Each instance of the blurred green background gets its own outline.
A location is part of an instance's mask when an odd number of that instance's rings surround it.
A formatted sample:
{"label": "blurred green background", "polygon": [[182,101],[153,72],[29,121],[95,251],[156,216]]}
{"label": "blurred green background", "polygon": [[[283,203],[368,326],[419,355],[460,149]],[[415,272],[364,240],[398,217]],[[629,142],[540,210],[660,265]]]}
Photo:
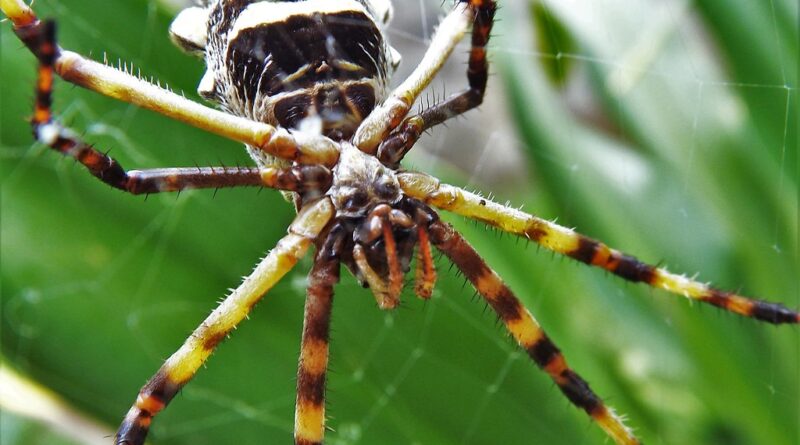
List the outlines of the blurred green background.
{"label": "blurred green background", "polygon": [[[798,4],[794,0],[588,1],[508,1],[503,3],[492,46],[491,103],[448,128],[435,129],[408,164],[568,225],[643,259],[743,293],[799,307],[797,130]],[[2,361],[60,394],[77,409],[115,429],[142,384],[283,233],[294,212],[276,192],[248,189],[133,198],[104,186],[72,162],[33,142],[24,120],[31,112],[35,62],[10,31],[10,23],[0,23],[0,130],[2,310]],[[800,334],[796,327],[770,327],[623,281],[459,218],[449,218],[510,284],[593,388],[621,413],[647,444],[800,444]],[[407,292],[403,308],[388,314],[376,309],[372,296],[347,276],[336,292],[328,400],[329,444],[600,444],[607,440],[514,346],[493,316],[442,259],[435,300],[424,304]],[[305,274],[310,262],[302,261],[265,299],[154,424],[153,444],[290,443],[293,422],[294,379],[300,335]],[[166,30],[174,10],[151,0],[38,0],[35,5],[41,16],[58,17],[60,44],[97,59],[124,60],[193,98],[202,62],[183,55],[169,43]],[[60,82],[54,106],[64,121],[130,168],[249,163],[239,145]],[[4,445],[72,443],[28,420],[3,412],[0,439]],[[404,3],[422,31],[396,25],[391,36],[422,48],[440,2],[431,0],[432,9]],[[509,146],[520,160],[512,171],[478,179],[475,172]],[[471,143],[449,142],[466,127],[477,133]],[[452,159],[468,156],[482,161],[470,170]],[[465,80],[457,76],[444,90],[459,89]],[[436,163],[425,147],[441,147]],[[418,61],[406,54],[405,70]]]}

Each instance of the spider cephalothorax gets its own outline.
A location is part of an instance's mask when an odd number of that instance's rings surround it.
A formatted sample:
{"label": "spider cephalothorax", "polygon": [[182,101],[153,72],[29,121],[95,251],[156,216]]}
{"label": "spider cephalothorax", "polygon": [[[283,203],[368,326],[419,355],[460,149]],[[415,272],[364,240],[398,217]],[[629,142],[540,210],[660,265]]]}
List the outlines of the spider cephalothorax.
{"label": "spider cephalothorax", "polygon": [[[325,193],[331,200],[336,211],[336,216],[325,242],[364,286],[371,288],[380,308],[389,309],[398,306],[403,276],[409,269],[416,245],[421,242],[415,289],[418,295],[424,298],[430,298],[435,276],[427,238],[428,225],[439,218],[435,212],[421,202],[403,194],[396,172],[380,163],[375,157],[367,155],[348,143],[342,143],[340,155],[330,177],[321,171],[303,172],[307,175],[316,174],[327,177],[325,181],[319,179],[318,184],[331,184]],[[318,192],[312,188],[300,193],[302,203],[318,197]]]}
{"label": "spider cephalothorax", "polygon": [[[417,251],[416,294],[429,298],[436,277],[430,252],[432,245],[459,269],[493,310],[522,349],[551,378],[572,404],[583,410],[619,445],[637,445],[638,439],[566,361],[559,349],[511,290],[454,228],[439,219],[432,206],[472,218],[633,282],[640,282],[748,317],[776,324],[800,324],[800,314],[781,305],[739,296],[646,263],[542,218],[499,204],[419,172],[401,171],[398,164],[424,131],[481,104],[489,72],[486,52],[496,7],[494,0],[461,0],[441,23],[420,65],[390,94],[384,94],[387,78],[397,60],[380,29],[389,20],[391,8],[386,0],[316,0],[294,1],[212,0],[182,12],[171,29],[173,38],[184,49],[205,55],[207,71],[198,89],[203,96],[218,102],[226,112],[215,111],[117,70],[57,47],[53,22],[42,22],[22,0],[0,0],[0,9],[13,20],[15,32],[40,61],[32,128],[37,140],[78,161],[105,184],[133,194],[166,192],[197,188],[263,186],[293,194],[298,213],[286,234],[243,282],[200,325],[140,391],[117,432],[115,444],[143,445],[153,419],[195,375],[223,339],[246,317],[254,306],[314,245],[317,250],[309,276],[298,375],[294,435],[296,445],[321,445],[325,430],[324,398],[333,289],[342,263],[373,292],[381,308],[397,307],[405,273]],[[125,170],[116,160],[89,145],[54,120],[50,107],[54,73],[76,84],[155,111],[245,144],[259,166]],[[460,41],[471,30],[467,88],[415,115],[408,116],[413,105]]]}

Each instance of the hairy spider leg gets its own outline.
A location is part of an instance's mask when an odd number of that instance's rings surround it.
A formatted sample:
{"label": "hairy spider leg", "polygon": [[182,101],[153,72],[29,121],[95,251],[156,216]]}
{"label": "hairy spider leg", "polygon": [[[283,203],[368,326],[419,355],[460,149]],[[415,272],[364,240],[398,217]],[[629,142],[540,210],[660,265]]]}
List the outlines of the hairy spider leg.
{"label": "hairy spider leg", "polygon": [[374,155],[383,139],[395,128],[408,113],[414,103],[423,90],[427,87],[449,58],[454,48],[466,33],[472,20],[472,10],[459,4],[440,23],[421,62],[401,85],[397,87],[383,103],[375,108],[362,122],[353,138],[354,145],[364,152]]}
{"label": "hairy spider leg", "polygon": [[629,428],[625,426],[620,418],[592,390],[587,382],[568,366],[563,355],[534,318],[497,274],[491,269],[467,241],[448,224],[436,220],[430,227],[431,240],[436,248],[445,254],[467,278],[498,315],[512,336],[538,366],[548,374],[571,403],[577,407],[583,409],[618,445],[636,445],[640,443]]}
{"label": "hairy spider leg", "polygon": [[91,174],[112,187],[134,194],[144,194],[202,188],[218,188],[244,186],[262,186],[288,191],[305,191],[310,188],[323,189],[328,187],[332,179],[331,173],[326,167],[313,165],[278,168],[227,167],[165,168],[127,171],[113,158],[84,142],[71,131],[54,121],[51,107],[54,76],[53,64],[56,57],[55,23],[47,20],[35,28],[37,44],[34,51],[39,61],[34,112],[31,122],[33,133],[37,140],[65,155],[73,158],[85,166]]}
{"label": "hairy spider leg", "polygon": [[[321,135],[294,134],[285,129],[231,115],[202,105],[120,70],[87,59],[76,53],[58,48],[54,35],[50,38],[52,43],[47,55],[50,60],[46,65],[52,67],[43,71],[40,66],[40,81],[52,86],[52,80],[47,81],[46,76],[52,77],[53,72],[69,82],[110,97],[147,109],[218,135],[256,147],[274,156],[306,164],[318,164],[333,166],[338,158],[338,147],[335,142]],[[44,30],[51,26],[39,20],[31,9],[20,0],[0,0],[0,9],[14,22],[14,32],[40,60],[40,65],[44,65],[40,52]],[[54,137],[59,133],[52,131],[45,136]]]}
{"label": "hairy spider leg", "polygon": [[139,445],[143,444],[154,416],[164,408],[181,388],[192,378],[218,345],[248,314],[257,302],[287,273],[291,270],[331,220],[334,210],[332,202],[326,197],[304,207],[289,227],[288,232],[256,267],[254,271],[209,315],[174,354],[168,358],[155,375],[144,385],[116,433],[115,445]]}
{"label": "hairy spider leg", "polygon": [[328,362],[330,321],[333,298],[333,287],[339,280],[340,264],[338,254],[333,247],[340,235],[332,232],[327,242],[318,252],[308,278],[308,284],[304,315],[304,321],[300,356],[297,377],[297,392],[295,416],[294,437],[295,445],[319,445],[323,443],[325,420],[325,385]]}
{"label": "hairy spider leg", "polygon": [[[181,191],[189,189],[215,188],[225,188],[249,186],[267,187],[278,190],[303,193],[312,191],[321,192],[331,186],[332,174],[326,167],[314,165],[295,165],[287,168],[263,167],[200,167],[178,168],[162,168],[124,172],[126,176],[122,189],[133,194],[144,194]],[[108,182],[106,176],[101,176],[103,182]]]}
{"label": "hairy spider leg", "polygon": [[440,183],[437,178],[421,173],[401,173],[397,177],[405,193],[430,205],[492,225],[504,231],[530,239],[550,250],[570,257],[586,264],[604,269],[628,281],[639,282],[718,307],[743,316],[775,324],[800,324],[800,314],[780,304],[750,298],[720,290],[682,275],[674,274],[663,268],[650,265],[570,229],[516,209],[501,205],[475,194],[454,186]]}
{"label": "hairy spider leg", "polygon": [[483,101],[488,79],[487,47],[490,37],[497,6],[495,0],[460,0],[464,2],[468,2],[473,14],[471,45],[467,73],[468,87],[416,115],[406,118],[378,147],[377,156],[384,164],[398,169],[400,162],[406,154],[412,148],[424,131],[479,106]]}

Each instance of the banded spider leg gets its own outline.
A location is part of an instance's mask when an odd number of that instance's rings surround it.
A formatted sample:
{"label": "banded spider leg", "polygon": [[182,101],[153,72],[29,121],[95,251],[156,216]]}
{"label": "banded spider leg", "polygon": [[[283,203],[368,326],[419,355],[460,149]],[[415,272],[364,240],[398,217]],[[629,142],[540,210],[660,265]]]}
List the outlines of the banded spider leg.
{"label": "banded spider leg", "polygon": [[254,271],[208,316],[177,351],[168,358],[158,371],[140,391],[138,397],[123,421],[116,435],[115,443],[119,445],[138,445],[143,443],[154,416],[168,404],[180,389],[192,378],[218,345],[247,315],[260,300],[302,257],[330,221],[335,212],[329,198],[322,198],[303,208],[290,226],[288,232],[256,267]]}
{"label": "banded spider leg", "polygon": [[640,443],[631,430],[625,426],[621,418],[596,395],[587,382],[568,366],[563,355],[534,318],[497,274],[485,262],[469,243],[448,224],[437,221],[430,226],[431,243],[461,270],[477,291],[493,309],[517,343],[541,369],[547,373],[571,403],[584,411],[619,445],[636,445]]}
{"label": "banded spider leg", "polygon": [[454,186],[440,183],[437,179],[422,173],[400,173],[399,178],[405,193],[435,207],[477,220],[533,241],[548,249],[592,266],[604,269],[628,281],[639,282],[718,307],[740,315],[775,324],[800,324],[800,313],[789,309],[781,304],[748,298],[734,293],[719,290],[697,281],[642,262],[572,230],[515,209],[495,203],[477,195]]}
{"label": "banded spider leg", "polygon": [[297,377],[297,393],[296,397],[294,437],[297,445],[322,444],[325,428],[325,384],[328,362],[330,321],[333,298],[333,286],[339,281],[341,240],[344,235],[335,224],[327,236],[325,242],[321,243],[314,260],[314,265],[309,273],[300,356]]}
{"label": "banded spider leg", "polygon": [[281,159],[296,161],[305,164],[334,165],[339,155],[335,142],[323,136],[307,135],[300,133],[291,133],[284,129],[239,117],[198,104],[168,90],[161,88],[122,71],[85,58],[78,54],[61,48],[56,44],[54,25],[39,20],[31,8],[21,0],[1,0],[0,9],[13,22],[15,33],[39,60],[40,64],[34,117],[32,121],[37,139],[50,146],[60,136],[72,138],[69,132],[53,122],[49,108],[54,73],[69,82],[110,97],[124,101],[233,140],[241,142]]}

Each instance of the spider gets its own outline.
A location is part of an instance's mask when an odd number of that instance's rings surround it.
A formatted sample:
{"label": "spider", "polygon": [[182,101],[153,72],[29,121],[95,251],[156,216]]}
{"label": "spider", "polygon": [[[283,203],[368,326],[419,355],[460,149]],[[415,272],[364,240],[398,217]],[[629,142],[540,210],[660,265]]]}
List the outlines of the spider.
{"label": "spider", "polygon": [[[436,208],[466,216],[534,241],[544,247],[635,282],[641,282],[749,317],[776,324],[800,322],[800,315],[780,305],[725,292],[645,263],[571,230],[446,184],[426,174],[401,169],[401,161],[424,131],[481,104],[485,91],[488,68],[486,52],[496,6],[491,0],[460,0],[441,24],[421,64],[396,90],[386,92],[387,79],[399,59],[382,33],[391,16],[390,3],[376,0],[283,2],[211,1],[182,11],[171,28],[174,41],[187,52],[205,55],[208,70],[198,90],[203,97],[219,103],[224,113],[203,107],[141,80],[57,47],[53,22],[42,21],[20,0],[0,0],[2,10],[13,22],[16,33],[40,61],[33,125],[35,138],[86,166],[95,177],[112,186],[134,194],[239,186],[262,186],[284,191],[299,211],[287,234],[235,291],[211,314],[142,389],[115,436],[118,444],[142,444],[152,421],[258,301],[313,246],[316,252],[309,278],[298,377],[295,431],[295,443],[322,443],[325,425],[324,392],[328,353],[328,331],[334,287],[343,263],[373,294],[380,309],[397,308],[405,277],[415,257],[414,290],[420,298],[430,298],[436,278],[431,249],[438,249],[467,277],[529,357],[550,376],[571,403],[583,410],[618,444],[640,443],[622,421],[567,364],[561,352],[500,278],[453,227],[439,219]],[[50,104],[54,73],[73,83],[152,110],[246,144],[257,168],[188,168],[126,171],[112,158],[90,146],[53,119]],[[471,35],[467,89],[418,114],[409,116],[412,105],[466,33]],[[294,40],[281,39],[291,30]]]}

